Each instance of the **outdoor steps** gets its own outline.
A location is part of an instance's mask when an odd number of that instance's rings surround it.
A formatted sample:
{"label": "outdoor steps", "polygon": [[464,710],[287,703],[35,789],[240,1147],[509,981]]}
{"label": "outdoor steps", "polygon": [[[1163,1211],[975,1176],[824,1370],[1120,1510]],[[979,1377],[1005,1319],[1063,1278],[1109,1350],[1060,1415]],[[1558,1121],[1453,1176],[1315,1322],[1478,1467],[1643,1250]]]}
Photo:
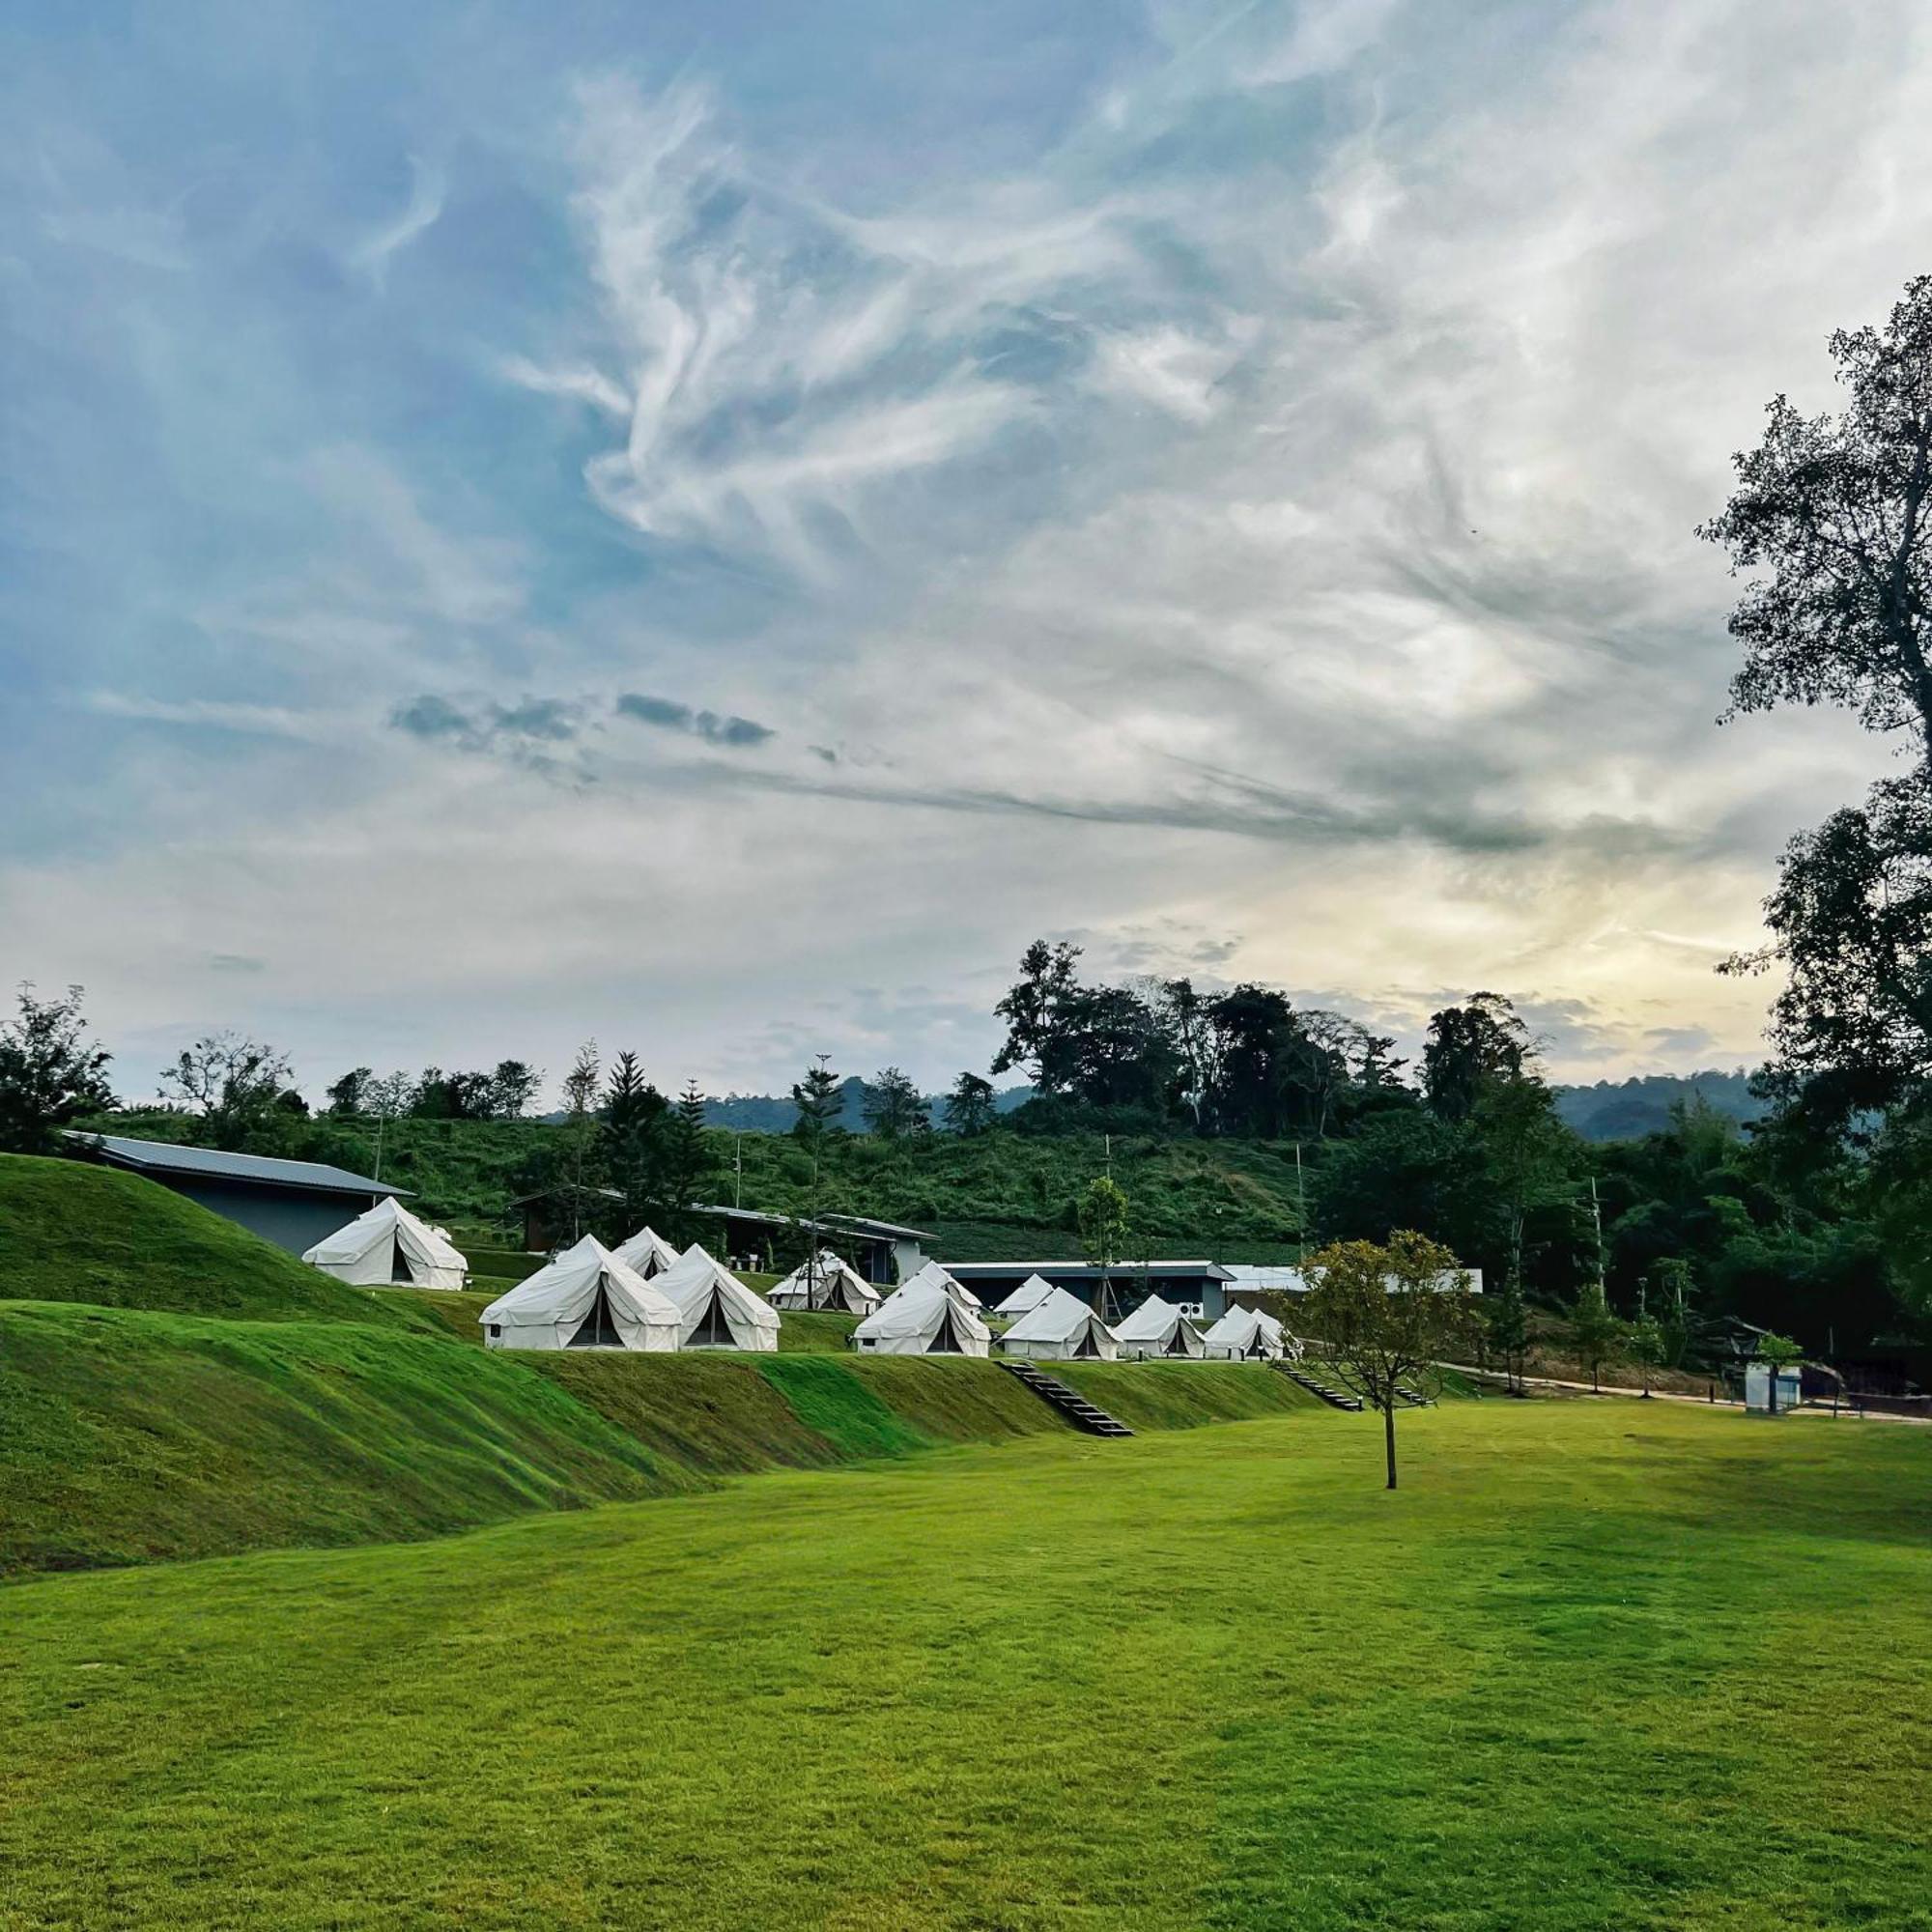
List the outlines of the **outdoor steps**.
{"label": "outdoor steps", "polygon": [[1088,1401],[1065,1384],[1042,1373],[1026,1360],[1003,1359],[998,1364],[1028,1387],[1042,1400],[1062,1412],[1076,1428],[1093,1435],[1109,1437],[1129,1437],[1134,1432]]}
{"label": "outdoor steps", "polygon": [[1335,1408],[1351,1412],[1362,1412],[1363,1406],[1362,1399],[1321,1382],[1296,1364],[1284,1359],[1275,1359],[1271,1365],[1305,1390]]}
{"label": "outdoor steps", "polygon": [[1398,1384],[1395,1391],[1398,1401],[1404,1405],[1410,1407],[1434,1406],[1433,1399],[1425,1396],[1413,1389],[1406,1386]]}

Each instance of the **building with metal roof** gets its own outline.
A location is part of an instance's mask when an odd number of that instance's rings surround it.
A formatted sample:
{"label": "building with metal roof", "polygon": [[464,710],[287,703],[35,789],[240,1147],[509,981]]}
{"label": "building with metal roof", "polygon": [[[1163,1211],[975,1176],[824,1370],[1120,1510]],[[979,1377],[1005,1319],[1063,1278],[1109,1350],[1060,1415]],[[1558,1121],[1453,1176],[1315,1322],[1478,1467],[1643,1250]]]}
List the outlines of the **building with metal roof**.
{"label": "building with metal roof", "polygon": [[[867,1284],[890,1286],[910,1279],[924,1264],[923,1246],[935,1237],[925,1231],[862,1216],[826,1212],[816,1218],[819,1242],[849,1256],[852,1265]],[[789,1264],[810,1250],[810,1224],[808,1218],[713,1204],[693,1207],[692,1214],[716,1221],[717,1238],[706,1243],[724,1254],[766,1264],[778,1260]]]}
{"label": "building with metal roof", "polygon": [[66,1138],[78,1154],[156,1181],[299,1257],[386,1197],[408,1198],[409,1191],[327,1164],[262,1156],[71,1129]]}
{"label": "building with metal roof", "polygon": [[[945,1263],[946,1271],[994,1308],[1032,1275],[1074,1294],[1101,1313],[1103,1321],[1121,1319],[1154,1293],[1194,1316],[1216,1321],[1225,1310],[1231,1280],[1229,1269],[1208,1259],[1120,1262],[1104,1269],[1097,1264],[1064,1260],[1001,1262]],[[1103,1287],[1106,1306],[1101,1307]]]}

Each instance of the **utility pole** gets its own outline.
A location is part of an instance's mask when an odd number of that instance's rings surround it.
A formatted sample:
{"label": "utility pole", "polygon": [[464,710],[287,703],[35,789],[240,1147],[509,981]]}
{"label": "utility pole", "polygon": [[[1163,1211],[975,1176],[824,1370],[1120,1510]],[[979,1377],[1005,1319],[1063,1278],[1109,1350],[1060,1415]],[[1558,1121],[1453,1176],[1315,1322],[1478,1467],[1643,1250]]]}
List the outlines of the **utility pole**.
{"label": "utility pole", "polygon": [[735,1129],[734,1134],[734,1163],[735,1173],[733,1205],[735,1208],[742,1208],[742,1145],[743,1129]]}
{"label": "utility pole", "polygon": [[1606,1283],[1601,1208],[1596,1176],[1592,1175],[1590,1181],[1597,1264],[1597,1284],[1601,1294],[1606,1292]]}
{"label": "utility pole", "polygon": [[1306,1205],[1301,1144],[1298,1140],[1294,1145],[1298,1219],[1298,1260],[1300,1264],[1306,1266]]}

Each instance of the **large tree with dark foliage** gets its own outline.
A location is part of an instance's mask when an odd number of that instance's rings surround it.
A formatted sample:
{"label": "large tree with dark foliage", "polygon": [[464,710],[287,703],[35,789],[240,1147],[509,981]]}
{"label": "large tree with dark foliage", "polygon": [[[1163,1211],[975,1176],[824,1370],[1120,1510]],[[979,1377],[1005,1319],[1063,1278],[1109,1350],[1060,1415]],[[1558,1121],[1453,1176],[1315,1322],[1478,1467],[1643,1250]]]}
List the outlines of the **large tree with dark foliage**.
{"label": "large tree with dark foliage", "polygon": [[989,1081],[969,1071],[962,1071],[945,1103],[945,1120],[950,1130],[963,1136],[974,1136],[986,1132],[995,1123],[996,1114],[994,1089]]}
{"label": "large tree with dark foliage", "polygon": [[914,1081],[895,1065],[880,1069],[865,1089],[864,1113],[870,1131],[881,1140],[896,1141],[929,1131],[930,1122],[926,1104]]}
{"label": "large tree with dark foliage", "polygon": [[1737,487],[1723,511],[1700,529],[1747,579],[1729,623],[1745,653],[1732,686],[1734,714],[1786,703],[1850,708],[1870,730],[1898,738],[1911,769],[1876,786],[1864,807],[1848,807],[1786,848],[1778,887],[1765,905],[1773,944],[1728,962],[1730,972],[1784,965],[1789,980],[1775,1008],[1773,1097],[1825,1130],[1843,1131],[1864,1113],[1917,1096],[1932,1072],[1932,276],[1911,281],[1885,327],[1836,331],[1827,345],[1845,402],[1839,413],[1804,416],[1781,394],[1771,402],[1760,445],[1736,457]]}
{"label": "large tree with dark foliage", "polygon": [[1510,1001],[1500,994],[1484,991],[1473,994],[1465,1004],[1437,1011],[1431,1020],[1424,1051],[1424,1089],[1432,1109],[1446,1120],[1468,1118],[1492,1082],[1520,1080],[1535,1054],[1534,1042]]}
{"label": "large tree with dark foliage", "polygon": [[16,1016],[0,1029],[0,1151],[45,1154],[60,1147],[60,1133],[80,1116],[112,1108],[113,1096],[105,1077],[111,1056],[89,1037],[82,1013],[83,987],[71,984],[64,997],[38,999],[30,982],[18,987]]}

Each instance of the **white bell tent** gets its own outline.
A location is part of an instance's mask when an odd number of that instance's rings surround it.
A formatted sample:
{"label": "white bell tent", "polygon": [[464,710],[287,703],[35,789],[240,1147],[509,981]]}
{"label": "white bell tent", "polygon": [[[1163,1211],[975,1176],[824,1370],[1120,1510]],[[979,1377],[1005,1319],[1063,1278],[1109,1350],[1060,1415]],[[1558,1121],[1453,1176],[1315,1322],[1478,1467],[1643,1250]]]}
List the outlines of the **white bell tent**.
{"label": "white bell tent", "polygon": [[931,1280],[924,1270],[893,1293],[853,1331],[852,1346],[862,1351],[888,1354],[923,1354],[945,1353],[987,1357],[991,1336],[983,1321],[942,1282]]}
{"label": "white bell tent", "polygon": [[879,1307],[881,1297],[877,1290],[864,1280],[847,1263],[828,1249],[820,1252],[815,1261],[803,1264],[769,1292],[766,1298],[772,1307],[791,1310],[821,1309],[865,1315]]}
{"label": "white bell tent", "polygon": [[1132,1357],[1202,1357],[1206,1351],[1202,1331],[1180,1309],[1153,1294],[1123,1320],[1113,1325],[1122,1355]]}
{"label": "white bell tent", "polygon": [[1055,1292],[1053,1286],[1037,1273],[1029,1276],[1007,1295],[992,1311],[998,1317],[1012,1319],[1025,1315],[1041,1304]]}
{"label": "white bell tent", "polygon": [[1219,1359],[1279,1359],[1289,1350],[1281,1321],[1264,1311],[1238,1306],[1231,1308],[1208,1329],[1203,1340],[1206,1356]]}
{"label": "white bell tent", "polygon": [[642,1278],[648,1280],[666,1272],[676,1264],[679,1259],[678,1251],[647,1225],[631,1236],[614,1250],[616,1257]]}
{"label": "white bell tent", "polygon": [[454,1247],[443,1231],[430,1227],[389,1196],[305,1252],[301,1260],[345,1282],[364,1286],[400,1284],[445,1290],[462,1290],[469,1269],[465,1256]]}
{"label": "white bell tent", "polygon": [[479,1318],[488,1347],[495,1349],[554,1350],[584,1348],[672,1352],[678,1349],[683,1322],[680,1308],[591,1236],[586,1236],[487,1307]]}
{"label": "white bell tent", "polygon": [[908,1287],[921,1282],[926,1282],[943,1288],[958,1306],[974,1312],[982,1310],[983,1304],[979,1296],[957,1281],[936,1261],[929,1261],[900,1287]]}
{"label": "white bell tent", "polygon": [[772,1352],[779,1349],[780,1316],[696,1242],[670,1270],[655,1279],[651,1286],[677,1307],[681,1320],[680,1347],[685,1350],[732,1350]]}
{"label": "white bell tent", "polygon": [[1010,1356],[1066,1360],[1084,1358],[1115,1359],[1119,1351],[1114,1333],[1086,1303],[1063,1288],[1053,1287],[1045,1297],[1024,1315],[999,1339],[1002,1353]]}

